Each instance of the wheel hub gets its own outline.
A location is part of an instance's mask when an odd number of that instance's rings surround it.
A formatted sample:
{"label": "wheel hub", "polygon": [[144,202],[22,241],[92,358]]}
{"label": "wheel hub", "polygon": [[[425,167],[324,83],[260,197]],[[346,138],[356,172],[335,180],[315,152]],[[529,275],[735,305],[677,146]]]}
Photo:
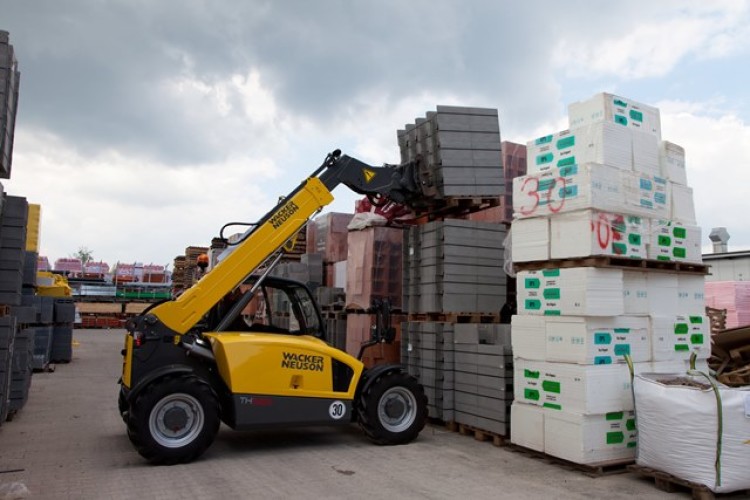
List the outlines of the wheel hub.
{"label": "wheel hub", "polygon": [[167,410],[164,415],[164,426],[173,432],[177,432],[187,426],[189,418],[184,408],[178,407],[172,407]]}
{"label": "wheel hub", "polygon": [[380,398],[378,404],[378,415],[380,423],[388,432],[401,432],[409,428],[416,418],[417,412],[417,403],[415,397],[406,387],[396,386],[386,390]]}
{"label": "wheel hub", "polygon": [[385,404],[385,413],[389,418],[394,419],[400,418],[404,414],[406,407],[403,400],[399,398],[390,398]]}

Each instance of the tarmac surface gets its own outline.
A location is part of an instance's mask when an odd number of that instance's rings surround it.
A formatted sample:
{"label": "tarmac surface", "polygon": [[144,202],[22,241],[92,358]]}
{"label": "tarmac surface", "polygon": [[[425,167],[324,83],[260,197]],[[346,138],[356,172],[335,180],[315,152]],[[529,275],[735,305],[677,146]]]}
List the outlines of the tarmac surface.
{"label": "tarmac surface", "polygon": [[13,497],[8,491],[27,492],[18,498],[82,499],[297,498],[351,499],[355,498],[466,499],[498,498],[519,499],[670,499],[691,498],[687,493],[665,493],[655,489],[653,481],[628,473],[592,478],[581,473],[435,426],[427,426],[416,441],[405,446],[382,447],[371,444],[355,425],[345,429],[321,428],[266,432],[235,432],[223,425],[214,443],[200,459],[190,464],[165,467],[149,466],[132,448],[117,409],[117,381],[120,376],[124,330],[74,330],[74,360],[69,364],[58,364],[54,372],[34,373],[29,400],[13,420],[0,426],[0,500]]}

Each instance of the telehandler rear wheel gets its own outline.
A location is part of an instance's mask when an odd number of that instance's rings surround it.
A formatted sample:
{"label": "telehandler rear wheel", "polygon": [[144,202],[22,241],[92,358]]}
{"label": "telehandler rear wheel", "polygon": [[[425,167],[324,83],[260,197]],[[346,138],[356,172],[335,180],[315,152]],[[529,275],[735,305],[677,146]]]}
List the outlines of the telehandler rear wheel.
{"label": "telehandler rear wheel", "polygon": [[422,387],[414,378],[402,372],[392,371],[379,376],[361,395],[358,407],[358,420],[361,427],[370,440],[377,444],[386,445],[405,444],[415,439],[426,423],[427,411],[427,400]]}
{"label": "telehandler rear wheel", "polygon": [[137,396],[130,409],[128,416],[128,435],[139,453],[152,463],[167,465],[190,462],[202,454],[212,443],[220,425],[220,407],[216,396],[207,382],[193,375],[181,375],[163,379],[146,388]]}

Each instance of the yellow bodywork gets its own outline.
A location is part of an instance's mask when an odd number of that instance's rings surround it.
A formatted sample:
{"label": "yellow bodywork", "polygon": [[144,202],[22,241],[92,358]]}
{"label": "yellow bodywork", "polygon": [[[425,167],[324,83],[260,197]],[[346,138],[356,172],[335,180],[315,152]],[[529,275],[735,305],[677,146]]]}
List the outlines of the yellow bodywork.
{"label": "yellow bodywork", "polygon": [[[222,332],[205,334],[211,342],[219,373],[233,394],[249,394],[283,396],[353,399],[357,384],[364,367],[360,361],[344,352],[334,348],[316,337],[260,333],[232,333]],[[349,386],[345,392],[334,392],[332,384],[332,363],[334,359],[342,362],[354,371]]]}
{"label": "yellow bodywork", "polygon": [[184,334],[222,298],[300,230],[311,216],[333,200],[331,193],[318,178],[310,177],[301,187],[243,242],[211,271],[175,300],[156,306],[151,312],[165,325],[176,333]]}
{"label": "yellow bodywork", "polygon": [[38,271],[36,281],[37,285],[36,294],[42,296],[64,297],[68,297],[72,296],[72,291],[66,278],[58,274],[44,271]]}
{"label": "yellow bodywork", "polygon": [[133,351],[133,337],[127,333],[125,336],[125,353],[123,361],[123,368],[122,381],[123,385],[127,388],[131,388],[132,359]]}

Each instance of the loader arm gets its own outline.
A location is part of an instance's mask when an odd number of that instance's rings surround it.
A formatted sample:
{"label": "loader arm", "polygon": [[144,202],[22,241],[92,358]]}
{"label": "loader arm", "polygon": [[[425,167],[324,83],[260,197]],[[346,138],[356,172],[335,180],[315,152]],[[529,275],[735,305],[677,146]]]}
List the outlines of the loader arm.
{"label": "loader arm", "polygon": [[235,249],[212,270],[176,299],[159,305],[150,310],[144,318],[132,325],[134,329],[153,330],[157,323],[179,335],[185,334],[199,322],[204,315],[228,293],[241,283],[279,250],[288,241],[296,235],[312,216],[333,201],[332,190],[340,184],[345,184],[357,193],[376,196],[411,206],[419,205],[421,198],[418,164],[413,162],[398,166],[388,165],[374,167],[336,151],[328,155],[322,165],[296,189],[263,217],[245,236]]}

